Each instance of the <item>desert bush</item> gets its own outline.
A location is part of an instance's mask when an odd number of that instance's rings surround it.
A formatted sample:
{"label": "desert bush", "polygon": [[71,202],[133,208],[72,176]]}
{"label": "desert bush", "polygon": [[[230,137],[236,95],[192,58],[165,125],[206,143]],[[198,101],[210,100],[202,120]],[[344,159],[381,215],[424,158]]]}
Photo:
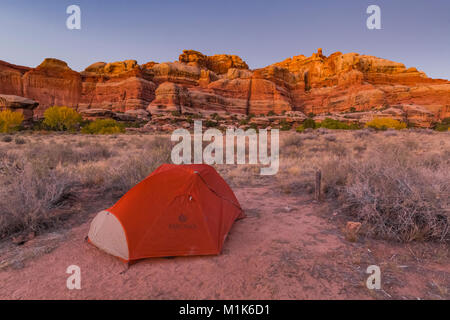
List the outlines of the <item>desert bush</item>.
{"label": "desert bush", "polygon": [[300,135],[294,134],[290,134],[288,135],[282,139],[282,147],[288,147],[293,146],[298,147],[302,146],[302,139]]}
{"label": "desert bush", "polygon": [[[77,203],[79,193],[88,190],[92,197],[104,198],[106,193],[114,197],[119,197],[144,178],[161,164],[170,162],[171,143],[168,138],[157,137],[153,138],[143,137],[142,149],[130,143],[122,151],[112,150],[114,142],[101,136],[80,136],[76,140],[64,135],[54,137],[38,144],[30,144],[29,148],[23,149],[0,148],[0,222],[0,238],[12,233],[30,230],[39,231],[59,225],[63,219],[77,211],[72,209]],[[134,151],[129,152],[130,148]]]}
{"label": "desert bush", "polygon": [[24,119],[23,114],[19,112],[14,112],[8,109],[0,111],[0,132],[5,133],[9,133],[18,130]]}
{"label": "desert bush", "polygon": [[[450,242],[450,219],[448,194],[450,189],[449,153],[445,147],[447,141],[435,140],[436,136],[426,136],[426,142],[418,143],[414,132],[402,131],[387,139],[373,140],[370,135],[359,135],[364,129],[351,134],[343,132],[335,142],[329,142],[326,137],[331,134],[325,135],[321,143],[304,140],[304,134],[297,135],[303,144],[301,150],[295,148],[296,142],[290,135],[284,136],[282,146],[287,146],[280,149],[280,171],[276,178],[280,189],[289,193],[310,191],[314,186],[314,174],[319,168],[322,172],[322,186],[325,196],[330,202],[338,205],[347,218],[362,223],[362,232],[368,236],[404,242],[415,241],[437,241]],[[359,138],[355,144],[354,136],[357,132]]]}
{"label": "desert bush", "polygon": [[313,130],[311,129],[305,129],[304,132],[306,134],[302,135],[302,140],[313,140],[317,138],[317,136],[312,132],[308,130]]}
{"label": "desert bush", "polygon": [[393,136],[397,136],[397,132],[391,129],[388,129],[390,130],[386,130],[384,133],[384,136],[388,137]]}
{"label": "desert bush", "polygon": [[337,120],[329,118],[325,118],[323,121],[317,124],[318,127],[330,129],[355,130],[360,128],[357,124],[350,124]]}
{"label": "desert bush", "polygon": [[211,119],[218,121],[223,120],[223,118],[217,113],[212,113],[210,116]]}
{"label": "desert bush", "polygon": [[258,166],[252,165],[215,165],[216,170],[221,174],[227,183],[232,187],[242,187],[255,186],[261,183],[260,169]]}
{"label": "desert bush", "polygon": [[331,134],[328,134],[324,136],[324,139],[328,141],[333,142],[337,140],[337,137],[336,136]]}
{"label": "desert bush", "polygon": [[3,158],[0,162],[1,179],[4,184],[0,189],[0,238],[15,232],[26,230],[38,231],[46,228],[55,223],[59,217],[55,210],[62,206],[70,194],[72,187],[77,183],[70,176],[69,172],[61,166],[51,169],[40,161],[29,161],[26,159],[9,159]]}
{"label": "desert bush", "polygon": [[59,164],[66,165],[98,161],[110,158],[114,154],[108,146],[103,144],[94,144],[87,142],[87,143],[77,148],[70,144],[56,143],[51,143],[31,146],[28,150],[25,151],[24,156],[31,161],[40,161],[50,168],[54,168]]}
{"label": "desert bush", "polygon": [[5,136],[3,136],[1,140],[4,142],[8,142],[7,143],[12,141],[13,140],[11,136],[7,135]]}
{"label": "desert bush", "polygon": [[240,125],[247,125],[249,121],[246,119],[241,119],[239,122]]}
{"label": "desert bush", "polygon": [[373,132],[374,130],[375,129],[367,128],[363,128],[365,129],[358,130],[353,132],[353,137],[360,139],[362,139],[370,135],[372,130]]}
{"label": "desert bush", "polygon": [[72,131],[76,130],[82,120],[81,115],[73,109],[65,106],[53,106],[44,111],[44,118],[43,125],[52,130],[61,131],[65,131],[67,130]]}
{"label": "desert bush", "polygon": [[289,131],[292,127],[292,125],[284,120],[280,122],[280,130],[283,131]]}
{"label": "desert bush", "polygon": [[437,131],[443,132],[448,131],[450,130],[450,117],[446,118],[444,118],[440,123],[436,124],[437,125],[433,128]]}
{"label": "desert bush", "polygon": [[213,127],[217,127],[219,123],[217,122],[219,121],[213,120],[209,120],[209,119],[204,122],[205,127],[209,128]]}
{"label": "desert bush", "polygon": [[112,119],[98,119],[92,122],[91,122],[82,128],[82,133],[89,134],[114,134],[126,132],[125,131],[124,125]]}
{"label": "desert bush", "polygon": [[125,193],[132,187],[146,177],[160,165],[164,163],[170,163],[171,148],[172,149],[170,140],[166,138],[156,137],[146,144],[143,152],[139,154],[134,154],[121,159],[119,164],[115,167],[111,167],[110,177],[109,181],[110,185],[106,187],[112,189],[121,193]]}
{"label": "desert bush", "polygon": [[310,128],[312,129],[316,128],[316,124],[314,120],[310,118],[306,119],[303,123],[303,125],[302,123],[304,129]]}
{"label": "desert bush", "polygon": [[386,130],[390,128],[399,130],[407,127],[407,124],[403,122],[390,118],[374,118],[374,119],[366,123],[366,127],[367,127],[379,130]]}
{"label": "desert bush", "polygon": [[[406,147],[392,144],[385,144],[371,150],[363,160],[355,161],[349,158],[340,161],[339,166],[347,167],[345,181],[338,184],[328,184],[328,188],[337,195],[343,208],[351,215],[355,216],[362,223],[368,235],[400,241],[427,240],[450,241],[450,214],[445,209],[448,205],[448,199],[445,195],[450,189],[449,181],[448,164],[444,158],[410,157]],[[336,167],[334,164],[329,168],[335,172]]]}
{"label": "desert bush", "polygon": [[17,145],[21,145],[26,143],[26,140],[25,139],[20,137],[16,137],[15,140],[14,140]]}

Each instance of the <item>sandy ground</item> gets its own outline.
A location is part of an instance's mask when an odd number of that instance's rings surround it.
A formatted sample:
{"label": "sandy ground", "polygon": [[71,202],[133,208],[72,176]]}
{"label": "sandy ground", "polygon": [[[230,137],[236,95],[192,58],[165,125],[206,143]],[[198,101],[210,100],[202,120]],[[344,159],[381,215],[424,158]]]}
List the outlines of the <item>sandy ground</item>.
{"label": "sandy ground", "polygon": [[[165,258],[143,260],[127,269],[125,264],[84,241],[89,228],[89,220],[74,227],[39,236],[21,246],[16,246],[9,243],[0,248],[0,299],[7,299],[419,299],[450,299],[450,261],[447,246],[435,244],[394,244],[379,240],[361,239],[353,244],[345,240],[341,229],[344,221],[325,204],[313,202],[309,195],[297,196],[277,193],[268,187],[236,189],[236,194],[248,217],[235,223],[226,241],[222,255],[216,256]],[[382,290],[370,290],[366,288],[366,268],[373,264],[380,266],[382,275]],[[74,264],[81,268],[81,290],[69,290],[66,286],[66,267]],[[90,220],[100,208],[96,208],[89,215]],[[5,265],[15,259],[14,264]]]}

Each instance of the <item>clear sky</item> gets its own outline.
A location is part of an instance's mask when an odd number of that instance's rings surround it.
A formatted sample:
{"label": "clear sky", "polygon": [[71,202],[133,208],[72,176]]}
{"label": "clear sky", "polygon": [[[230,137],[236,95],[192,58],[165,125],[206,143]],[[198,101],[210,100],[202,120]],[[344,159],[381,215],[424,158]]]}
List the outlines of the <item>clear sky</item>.
{"label": "clear sky", "polygon": [[[408,67],[416,67],[432,77],[450,79],[450,0],[318,0],[274,0],[270,1],[260,0],[148,0],[144,1],[132,0],[51,0],[47,1],[15,0],[0,0],[0,60],[22,65],[37,66],[45,57],[54,57],[66,61],[73,70],[81,71],[93,62],[102,61],[106,62],[133,59],[141,63],[152,61],[162,62],[176,60],[183,49],[194,49],[209,55],[223,53],[240,55],[252,68],[262,67],[301,53],[308,56],[321,47],[326,56],[336,51],[368,54],[404,63]],[[366,9],[371,3],[381,7],[381,30],[368,30],[366,26]],[[66,8],[74,3],[81,8],[81,30],[67,30],[66,25]]]}

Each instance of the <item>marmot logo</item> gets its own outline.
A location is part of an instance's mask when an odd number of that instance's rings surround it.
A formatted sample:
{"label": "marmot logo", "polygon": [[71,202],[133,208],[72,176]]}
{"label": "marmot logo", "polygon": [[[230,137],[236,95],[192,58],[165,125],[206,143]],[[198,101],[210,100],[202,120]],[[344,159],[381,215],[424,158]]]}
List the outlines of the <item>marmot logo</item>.
{"label": "marmot logo", "polygon": [[188,219],[188,216],[182,213],[178,216],[178,220],[180,223],[169,224],[169,229],[174,229],[178,230],[183,229],[183,230],[190,229],[196,229],[197,227],[198,226],[194,223],[188,224],[190,223],[186,223]]}

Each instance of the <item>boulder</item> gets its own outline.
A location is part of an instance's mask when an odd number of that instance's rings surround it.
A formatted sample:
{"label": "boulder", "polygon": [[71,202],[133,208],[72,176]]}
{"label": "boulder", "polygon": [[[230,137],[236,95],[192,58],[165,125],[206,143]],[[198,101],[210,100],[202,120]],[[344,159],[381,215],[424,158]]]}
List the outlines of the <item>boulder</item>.
{"label": "boulder", "polygon": [[8,109],[22,113],[25,121],[33,120],[33,110],[38,106],[38,102],[30,99],[18,96],[12,95],[8,95],[0,94],[0,111],[4,109]]}
{"label": "boulder", "polygon": [[345,233],[345,237],[348,241],[352,242],[356,242],[358,240],[359,234],[361,228],[361,224],[360,222],[356,222],[348,221],[345,228],[344,233]]}
{"label": "boulder", "polygon": [[113,113],[112,117],[114,120],[126,122],[133,122],[137,121],[137,118],[135,116],[128,113],[124,113],[118,112],[117,113]]}
{"label": "boulder", "polygon": [[101,119],[112,118],[116,115],[113,111],[106,109],[82,109],[84,110],[79,110],[80,115],[81,114],[84,119],[91,120]]}
{"label": "boulder", "polygon": [[136,120],[143,121],[149,121],[150,119],[150,113],[147,111],[142,109],[139,109],[135,110],[129,110],[124,113],[134,117]]}

